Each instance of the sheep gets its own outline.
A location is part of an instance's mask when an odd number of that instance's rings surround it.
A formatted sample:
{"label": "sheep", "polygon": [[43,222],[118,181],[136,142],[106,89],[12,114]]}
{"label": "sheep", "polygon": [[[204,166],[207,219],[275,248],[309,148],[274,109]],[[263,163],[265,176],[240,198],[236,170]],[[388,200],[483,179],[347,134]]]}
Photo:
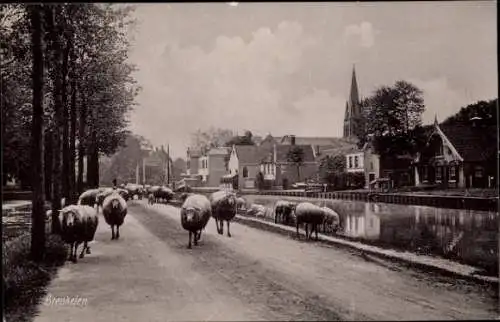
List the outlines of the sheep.
{"label": "sheep", "polygon": [[[113,192],[113,193],[106,197],[103,202],[103,213],[106,223],[111,226],[112,234],[111,240],[118,239],[120,236],[119,231],[119,227],[123,224],[125,216],[127,215],[127,205],[125,201],[117,192]],[[116,226],[116,234],[115,236],[114,226]]]}
{"label": "sheep", "polygon": [[153,192],[154,196],[155,196],[156,202],[165,201],[163,202],[168,203],[168,201],[172,199],[173,195],[174,195],[172,190],[164,186],[161,186],[161,187]]}
{"label": "sheep", "polygon": [[218,191],[211,194],[210,199],[212,213],[212,217],[214,217],[217,229],[217,232],[221,235],[223,235],[223,221],[225,220],[227,223],[227,236],[231,238],[230,227],[230,221],[235,217],[236,213],[236,196],[234,193],[225,191]]}
{"label": "sheep", "polygon": [[240,197],[239,196],[236,200],[237,210],[246,210],[246,200],[244,198]]}
{"label": "sheep", "polygon": [[148,198],[148,204],[153,205],[155,203],[155,199],[153,194],[151,193],[149,193]]}
{"label": "sheep", "polygon": [[103,189],[97,194],[95,203],[97,206],[97,214],[99,211],[99,207],[103,208],[102,207],[104,199],[114,191],[112,188],[105,188],[107,189]]}
{"label": "sheep", "polygon": [[340,221],[339,216],[335,211],[327,207],[320,208],[324,211],[325,215],[325,216],[323,224],[323,232],[326,233],[326,228],[331,226],[331,230],[334,232],[338,229]]}
{"label": "sheep", "polygon": [[138,199],[141,200],[143,195],[143,190],[141,186],[137,184],[133,184],[129,183],[125,186],[125,188],[128,192],[132,200],[133,200],[135,195],[137,195]]}
{"label": "sheep", "polygon": [[128,201],[129,199],[129,194],[127,190],[125,189],[120,188],[116,189],[116,190],[125,201]]}
{"label": "sheep", "polygon": [[201,232],[206,226],[211,216],[211,205],[209,200],[205,196],[197,194],[187,196],[181,208],[181,224],[183,228],[189,232],[189,236],[188,249],[192,248],[191,243],[192,237],[194,237],[194,246],[198,245],[198,242],[201,237]]}
{"label": "sheep", "polygon": [[266,211],[266,207],[262,205],[258,204],[252,204],[246,213],[248,215],[257,217],[261,217],[265,216]]}
{"label": "sheep", "polygon": [[89,189],[91,190],[87,190],[84,192],[79,196],[78,205],[87,205],[93,207],[94,207],[96,203],[96,199],[97,195],[101,192],[99,189]]}
{"label": "sheep", "polygon": [[275,204],[275,223],[281,222],[285,224],[289,224],[291,222],[293,214],[296,204],[293,203],[288,201],[281,201],[283,200],[279,201]]}
{"label": "sheep", "polygon": [[84,258],[84,251],[87,254],[91,254],[90,248],[87,243],[93,240],[99,221],[97,214],[94,208],[86,205],[70,205],[59,211],[59,219],[61,227],[61,236],[64,242],[68,243],[70,246],[70,252],[69,259],[76,263],[77,259],[76,255],[79,244],[84,243],[83,248],[80,254],[80,258]]}
{"label": "sheep", "polygon": [[[302,202],[297,205],[295,209],[296,224],[297,234],[297,239],[299,236],[299,225],[305,222],[305,227],[306,239],[311,237],[314,230],[316,233],[316,240],[318,240],[318,231],[317,226],[322,224],[324,222],[325,214],[322,208],[311,203],[307,202]],[[309,223],[311,226],[311,230],[308,234],[308,227]]]}

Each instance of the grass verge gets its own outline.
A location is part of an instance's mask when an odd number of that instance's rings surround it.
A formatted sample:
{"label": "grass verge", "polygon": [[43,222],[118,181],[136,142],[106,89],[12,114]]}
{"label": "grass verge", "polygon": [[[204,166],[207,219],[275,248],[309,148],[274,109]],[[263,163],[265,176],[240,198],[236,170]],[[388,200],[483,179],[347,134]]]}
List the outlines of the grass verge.
{"label": "grass verge", "polygon": [[7,321],[32,321],[34,317],[39,303],[45,295],[46,291],[46,287],[57,272],[58,267],[64,264],[67,254],[67,248],[59,236],[55,235],[48,235],[46,242],[46,253],[42,262],[38,263],[33,261],[29,258],[30,250],[31,237],[29,233],[24,233],[18,237],[2,244],[3,265],[4,315]]}

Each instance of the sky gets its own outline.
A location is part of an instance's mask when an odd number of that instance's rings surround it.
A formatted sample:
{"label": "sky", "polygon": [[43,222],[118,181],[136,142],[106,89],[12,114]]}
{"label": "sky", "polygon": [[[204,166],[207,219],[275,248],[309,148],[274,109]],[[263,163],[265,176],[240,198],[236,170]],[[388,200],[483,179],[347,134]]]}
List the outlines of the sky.
{"label": "sky", "polygon": [[241,135],[247,128],[257,135],[341,136],[346,102],[349,92],[352,70],[355,65],[360,96],[367,97],[379,86],[390,85],[401,79],[411,82],[423,90],[426,109],[423,115],[424,124],[432,122],[436,114],[441,121],[469,103],[498,97],[496,14],[496,1],[444,2],[398,2],[238,3],[162,3],[138,4],[134,13],[137,23],[131,34],[132,45],[129,61],[139,68],[134,75],[142,89],[130,118],[132,131],[145,137],[157,146],[169,144],[172,157],[185,157],[192,133],[214,127],[235,130]]}

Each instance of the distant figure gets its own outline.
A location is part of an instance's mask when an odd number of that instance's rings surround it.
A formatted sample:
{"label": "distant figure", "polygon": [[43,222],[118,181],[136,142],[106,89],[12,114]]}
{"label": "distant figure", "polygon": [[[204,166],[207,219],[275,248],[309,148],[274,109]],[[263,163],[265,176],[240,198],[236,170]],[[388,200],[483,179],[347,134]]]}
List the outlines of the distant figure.
{"label": "distant figure", "polygon": [[117,180],[116,179],[117,178],[113,179],[112,183],[113,181],[113,189],[117,189]]}

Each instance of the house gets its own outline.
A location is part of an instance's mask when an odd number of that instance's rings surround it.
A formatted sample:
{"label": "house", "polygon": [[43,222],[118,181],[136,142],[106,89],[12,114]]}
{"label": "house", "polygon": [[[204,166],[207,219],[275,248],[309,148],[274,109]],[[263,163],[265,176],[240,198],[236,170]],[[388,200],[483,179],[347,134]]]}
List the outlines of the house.
{"label": "house", "polygon": [[363,172],[363,174],[365,170],[364,167],[364,155],[363,151],[359,151],[361,152],[357,152],[351,153],[346,155],[346,171],[349,173]]}
{"label": "house", "polygon": [[[285,186],[290,184],[308,179],[317,179],[318,171],[318,163],[315,158],[313,146],[309,145],[282,145],[274,144],[272,150],[267,150],[260,162],[260,170],[264,176],[264,180],[270,182],[269,185],[278,187]],[[288,155],[295,148],[300,148],[303,152],[301,165],[297,168],[295,164],[289,160]]]}
{"label": "house", "polygon": [[233,180],[234,184],[234,189],[250,189],[255,188],[255,180],[260,169],[261,160],[266,157],[270,150],[254,145],[233,145],[230,154],[228,165],[229,176],[224,177],[223,181]]}
{"label": "house", "polygon": [[202,177],[199,173],[200,164],[201,162],[200,160],[202,156],[202,151],[195,149],[189,148],[187,149],[186,168],[186,173],[182,175],[184,183],[192,187],[196,187],[201,185]]}
{"label": "house", "polygon": [[205,166],[208,171],[207,187],[219,187],[221,182],[221,178],[227,173],[228,165],[228,159],[231,149],[226,147],[219,147],[210,149],[207,153],[207,157]]}
{"label": "house", "polygon": [[298,137],[294,135],[289,135],[274,139],[281,145],[309,145],[313,147],[314,154],[316,158],[323,156],[330,150],[340,149],[345,151],[345,149],[350,150],[357,145],[356,144],[355,140],[345,138],[329,137]]}
{"label": "house", "polygon": [[457,122],[450,124],[438,124],[436,117],[432,131],[431,129],[427,143],[424,149],[418,153],[414,163],[414,174],[415,186],[423,183],[438,184],[446,187],[469,188],[475,187],[480,188],[495,187],[497,178],[497,130],[496,126],[484,124],[480,118],[473,118],[470,123]]}

